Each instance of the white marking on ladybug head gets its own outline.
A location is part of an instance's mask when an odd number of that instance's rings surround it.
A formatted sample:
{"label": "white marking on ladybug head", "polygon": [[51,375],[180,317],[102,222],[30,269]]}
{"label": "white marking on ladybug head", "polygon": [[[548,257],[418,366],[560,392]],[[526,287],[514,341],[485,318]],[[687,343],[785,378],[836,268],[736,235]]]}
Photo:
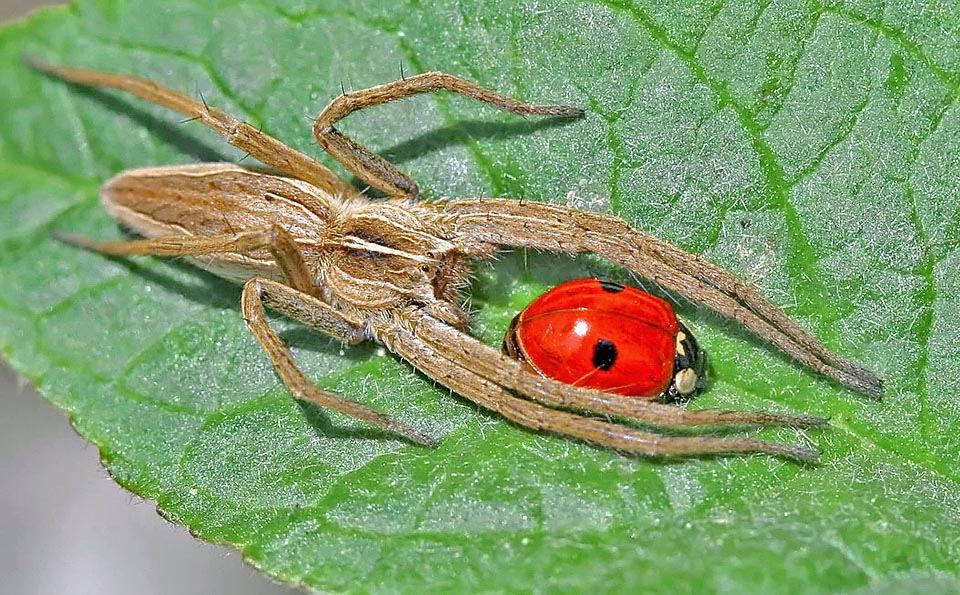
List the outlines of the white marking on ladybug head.
{"label": "white marking on ladybug head", "polygon": [[692,368],[687,367],[680,370],[675,374],[674,380],[674,384],[679,394],[683,396],[686,396],[695,392],[697,388],[698,378],[696,371]]}

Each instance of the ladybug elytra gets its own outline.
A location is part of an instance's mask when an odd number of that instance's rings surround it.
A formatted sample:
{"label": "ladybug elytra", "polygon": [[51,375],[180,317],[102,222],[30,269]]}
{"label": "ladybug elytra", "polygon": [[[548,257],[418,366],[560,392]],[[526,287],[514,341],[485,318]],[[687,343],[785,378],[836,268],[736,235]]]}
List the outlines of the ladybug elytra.
{"label": "ladybug elytra", "polygon": [[523,361],[541,375],[574,385],[598,389],[629,396],[675,400],[688,400],[703,388],[706,371],[706,354],[701,350],[692,334],[677,318],[670,303],[640,290],[611,282],[594,279],[582,279],[563,283],[540,296],[516,316],[508,329],[503,348],[510,356]]}

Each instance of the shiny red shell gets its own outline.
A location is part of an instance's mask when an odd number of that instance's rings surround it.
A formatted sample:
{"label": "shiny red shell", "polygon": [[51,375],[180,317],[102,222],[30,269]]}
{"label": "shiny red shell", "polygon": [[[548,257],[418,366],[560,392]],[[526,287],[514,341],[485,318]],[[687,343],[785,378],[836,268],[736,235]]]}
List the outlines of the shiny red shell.
{"label": "shiny red shell", "polygon": [[656,398],[664,393],[673,379],[677,347],[678,321],[671,305],[664,300],[637,289],[594,279],[583,279],[564,283],[541,295],[515,318],[505,342],[506,352],[521,359],[542,375],[574,385],[594,388],[629,396]]}

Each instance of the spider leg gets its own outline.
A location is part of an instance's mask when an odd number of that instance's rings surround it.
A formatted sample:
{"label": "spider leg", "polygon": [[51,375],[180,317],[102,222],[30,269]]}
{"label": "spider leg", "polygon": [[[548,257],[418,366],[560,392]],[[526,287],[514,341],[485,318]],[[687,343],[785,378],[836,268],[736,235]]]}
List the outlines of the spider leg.
{"label": "spider leg", "polygon": [[318,289],[298,247],[292,237],[280,226],[275,224],[233,234],[205,236],[176,235],[125,241],[97,241],[75,235],[58,232],[53,233],[60,240],[85,249],[108,255],[194,256],[221,253],[248,253],[261,249],[269,249],[290,285],[300,292],[317,297]]}
{"label": "spider leg", "polygon": [[593,252],[631,270],[648,279],[743,325],[799,362],[861,393],[874,398],[881,397],[882,383],[877,376],[857,363],[832,352],[749,285],[716,265],[633,228],[618,218],[548,204],[496,199],[481,199],[446,202],[444,210],[457,216],[454,232],[477,241],[570,253]]}
{"label": "spider leg", "polygon": [[647,432],[632,427],[556,409],[517,397],[494,379],[473,367],[470,360],[465,361],[452,355],[457,349],[436,347],[423,339],[430,333],[399,328],[393,331],[387,342],[388,347],[428,376],[482,407],[498,413],[518,424],[536,431],[545,431],[579,439],[597,445],[644,456],[691,456],[713,454],[764,453],[803,462],[814,462],[820,454],[815,450],[795,445],[767,442],[753,439],[710,436],[670,436]]}
{"label": "spider leg", "polygon": [[359,322],[348,318],[321,300],[277,282],[254,277],[244,285],[242,300],[242,311],[248,327],[264,348],[287,388],[298,398],[357,418],[397,434],[414,443],[426,446],[434,446],[438,443],[434,438],[401,423],[382,413],[328,391],[317,388],[300,371],[282,340],[269,325],[266,315],[265,306],[335,337],[357,332],[361,327]]}
{"label": "spider leg", "polygon": [[318,117],[313,127],[314,136],[320,145],[332,156],[366,183],[396,198],[417,197],[419,190],[415,181],[388,161],[337,130],[333,125],[354,111],[415,95],[442,90],[453,92],[519,115],[534,115],[570,118],[582,116],[583,112],[578,108],[554,105],[535,105],[522,102],[500,94],[464,79],[441,72],[428,72],[363,90],[344,94],[333,100]]}
{"label": "spider leg", "polygon": [[485,344],[430,316],[416,318],[415,327],[420,340],[456,364],[486,378],[507,389],[513,390],[545,405],[566,407],[629,418],[666,427],[696,426],[739,425],[767,426],[778,425],[799,428],[806,428],[826,425],[827,419],[804,414],[778,414],[766,412],[695,410],[672,406],[650,400],[628,397],[560,382],[532,373],[516,360],[505,355]]}
{"label": "spider leg", "polygon": [[417,444],[432,446],[437,443],[434,439],[379,412],[312,385],[300,371],[282,340],[270,327],[263,304],[345,342],[356,343],[366,338],[361,323],[349,319],[315,296],[316,290],[299,250],[290,235],[277,225],[230,235],[208,236],[171,236],[151,239],[110,242],[99,242],[72,235],[58,234],[59,239],[86,249],[109,255],[148,254],[162,256],[191,256],[227,252],[246,252],[266,248],[271,251],[292,286],[260,278],[253,278],[245,284],[242,296],[242,312],[247,325],[266,351],[285,385],[297,398],[344,413],[391,431]]}
{"label": "spider leg", "polygon": [[263,163],[293,176],[311,183],[335,195],[356,196],[358,191],[323,165],[256,128],[235,118],[226,112],[149,80],[140,77],[69,67],[52,65],[32,57],[25,57],[25,62],[32,67],[49,75],[77,84],[117,89],[176,111],[190,119],[199,121],[227,139],[229,143],[246,152]]}

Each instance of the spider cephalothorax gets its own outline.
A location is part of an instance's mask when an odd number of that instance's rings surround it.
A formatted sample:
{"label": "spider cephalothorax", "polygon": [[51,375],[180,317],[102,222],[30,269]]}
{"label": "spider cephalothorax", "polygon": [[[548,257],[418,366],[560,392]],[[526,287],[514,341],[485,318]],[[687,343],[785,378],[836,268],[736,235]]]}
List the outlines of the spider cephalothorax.
{"label": "spider cephalothorax", "polygon": [[361,418],[424,445],[435,444],[435,439],[369,408],[313,386],[298,369],[282,340],[268,325],[265,306],[347,342],[375,339],[431,378],[476,403],[528,428],[561,434],[622,451],[645,455],[764,452],[801,460],[815,459],[816,451],[803,447],[728,436],[657,434],[611,418],[632,418],[656,426],[766,425],[819,426],[826,420],[806,415],[690,410],[570,385],[542,377],[465,333],[470,323],[459,303],[472,260],[489,258],[501,245],[572,253],[593,252],[740,323],[803,364],[865,394],[879,397],[879,378],[857,364],[830,351],[748,285],[713,264],[630,227],[618,218],[547,204],[495,199],[419,202],[417,184],[385,160],[336,130],[333,124],[353,111],[420,93],[446,89],[518,114],[574,118],[583,114],[579,108],[525,104],[448,74],[430,72],[338,97],[319,115],[312,130],[320,145],[359,178],[392,198],[372,202],[324,166],[221,110],[142,78],[31,62],[35,68],[72,82],[117,88],[172,109],[203,123],[281,174],[227,164],[156,167],[123,172],[104,185],[101,201],[114,217],[147,239],[104,243],[61,234],[66,241],[107,255],[146,254],[187,257],[216,274],[244,283],[241,307],[246,323],[263,346],[285,384],[299,398]]}
{"label": "spider cephalothorax", "polygon": [[453,217],[445,215],[435,205],[404,200],[388,200],[375,203],[357,199],[343,202],[343,208],[330,219],[322,245],[317,246],[318,255],[315,276],[317,286],[326,287],[332,300],[342,307],[352,307],[364,311],[376,309],[391,311],[410,306],[423,309],[435,317],[462,330],[469,328],[469,318],[459,307],[470,269],[471,258],[491,257],[496,246],[465,242],[453,233]]}

